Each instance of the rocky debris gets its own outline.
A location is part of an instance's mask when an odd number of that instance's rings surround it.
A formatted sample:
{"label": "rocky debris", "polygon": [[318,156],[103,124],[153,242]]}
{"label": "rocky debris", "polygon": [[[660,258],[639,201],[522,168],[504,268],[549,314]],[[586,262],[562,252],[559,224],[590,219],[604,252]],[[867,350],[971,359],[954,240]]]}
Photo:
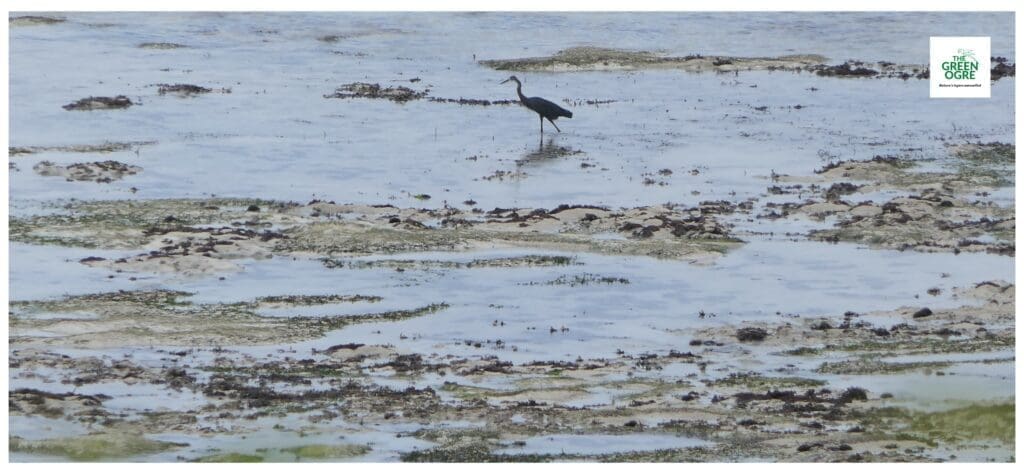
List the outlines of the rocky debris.
{"label": "rocky debris", "polygon": [[[926,192],[920,195],[895,198],[881,205],[870,203],[854,206],[835,204],[832,213],[840,217],[835,229],[815,230],[810,233],[811,238],[828,241],[847,241],[865,243],[875,246],[904,250],[909,249],[928,252],[947,251],[958,253],[962,251],[975,252],[981,251],[1012,256],[1015,252],[1015,220],[1012,209],[971,203],[937,192]],[[798,211],[810,213],[820,204],[813,203],[797,206]]]}
{"label": "rocky debris", "polygon": [[83,260],[84,264],[94,267],[102,267],[121,272],[170,273],[185,277],[203,276],[217,273],[241,271],[241,267],[236,261],[240,259],[267,259],[272,257],[271,248],[275,241],[285,237],[282,233],[268,230],[260,231],[246,228],[232,227],[195,228],[184,226],[149,227],[142,233],[152,241],[144,247],[149,251],[133,256],[115,259]]}
{"label": "rocky debris", "polygon": [[[813,239],[834,242],[846,241],[868,244],[874,247],[931,252],[985,252],[1009,255],[1014,254],[1015,219],[1013,209],[975,199],[979,189],[994,188],[1013,185],[1012,176],[1006,169],[1014,165],[1015,155],[1013,144],[979,142],[946,145],[954,159],[955,172],[918,172],[911,169],[916,163],[900,156],[878,155],[869,160],[833,162],[818,170],[811,177],[773,176],[776,181],[812,183],[809,189],[821,189],[825,184],[832,183],[820,193],[824,201],[809,197],[801,202],[765,202],[765,211],[757,217],[771,219],[803,215],[819,220],[833,216],[837,218],[834,229],[812,230],[808,235]],[[894,190],[913,193],[908,196],[894,198],[886,202],[867,201],[852,203],[844,200],[844,196],[856,193]]]}
{"label": "rocky debris", "polygon": [[70,111],[74,110],[87,111],[113,109],[124,109],[133,105],[133,102],[127,97],[123,95],[119,95],[115,97],[90,97],[84,98],[72,103],[63,106],[62,108]]}
{"label": "rocky debris", "polygon": [[56,176],[63,177],[68,181],[90,181],[100,183],[109,183],[123,178],[129,175],[134,175],[142,171],[141,167],[126,164],[111,160],[86,163],[79,163],[63,166],[44,160],[32,167],[37,174],[44,176]]}

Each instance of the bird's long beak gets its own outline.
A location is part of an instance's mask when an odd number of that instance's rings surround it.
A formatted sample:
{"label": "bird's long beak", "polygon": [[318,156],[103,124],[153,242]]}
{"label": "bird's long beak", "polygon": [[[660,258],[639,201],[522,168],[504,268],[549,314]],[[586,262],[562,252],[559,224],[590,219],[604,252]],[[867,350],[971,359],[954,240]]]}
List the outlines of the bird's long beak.
{"label": "bird's long beak", "polygon": [[512,79],[507,79],[501,82],[499,83],[502,84],[509,82]]}

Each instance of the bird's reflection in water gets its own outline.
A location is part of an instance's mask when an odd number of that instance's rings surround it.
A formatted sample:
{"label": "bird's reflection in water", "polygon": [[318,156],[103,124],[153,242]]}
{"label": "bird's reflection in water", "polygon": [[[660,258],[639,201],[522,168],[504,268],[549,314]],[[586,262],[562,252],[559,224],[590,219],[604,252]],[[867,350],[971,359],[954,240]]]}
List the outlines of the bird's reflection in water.
{"label": "bird's reflection in water", "polygon": [[517,165],[521,167],[536,164],[542,164],[546,162],[550,162],[560,157],[579,153],[579,151],[566,147],[554,144],[555,139],[553,136],[547,139],[546,144],[542,135],[540,142],[536,150],[528,153],[522,158],[516,161]]}

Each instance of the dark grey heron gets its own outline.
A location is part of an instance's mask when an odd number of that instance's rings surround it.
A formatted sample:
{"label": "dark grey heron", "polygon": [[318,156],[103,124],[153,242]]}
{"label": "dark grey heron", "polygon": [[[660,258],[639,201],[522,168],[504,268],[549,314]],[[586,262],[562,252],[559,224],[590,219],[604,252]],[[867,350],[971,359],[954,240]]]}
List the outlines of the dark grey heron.
{"label": "dark grey heron", "polygon": [[522,104],[537,113],[540,119],[541,133],[543,135],[543,120],[546,119],[560,132],[560,130],[553,121],[561,117],[572,118],[573,113],[548,100],[538,97],[525,97],[521,89],[522,85],[519,79],[513,75],[501,83],[503,84],[513,80],[517,85],[517,93]]}

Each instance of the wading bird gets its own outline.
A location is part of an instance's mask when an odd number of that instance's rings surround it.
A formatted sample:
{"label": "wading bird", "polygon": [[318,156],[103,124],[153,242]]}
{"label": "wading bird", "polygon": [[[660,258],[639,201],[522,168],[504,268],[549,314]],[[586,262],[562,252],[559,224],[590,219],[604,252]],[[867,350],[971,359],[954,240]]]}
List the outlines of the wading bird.
{"label": "wading bird", "polygon": [[558,118],[563,116],[569,118],[573,116],[572,112],[565,109],[548,100],[538,97],[527,97],[523,95],[521,88],[522,85],[519,79],[513,75],[501,83],[503,84],[513,80],[517,85],[517,93],[522,104],[537,113],[540,119],[541,133],[543,135],[543,120],[546,119],[560,132],[560,130],[554,122]]}

